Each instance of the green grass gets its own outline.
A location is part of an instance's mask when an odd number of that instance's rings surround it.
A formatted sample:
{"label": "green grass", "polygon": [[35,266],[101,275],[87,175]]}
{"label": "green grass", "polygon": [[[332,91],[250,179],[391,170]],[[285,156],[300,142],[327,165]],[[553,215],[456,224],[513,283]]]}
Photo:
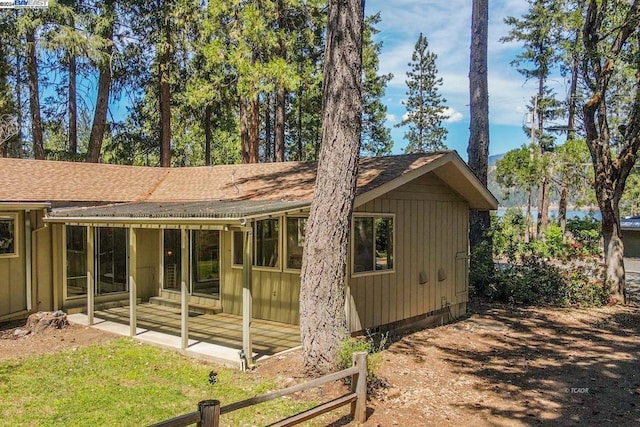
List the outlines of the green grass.
{"label": "green grass", "polygon": [[[199,400],[218,399],[223,405],[264,393],[277,388],[275,383],[258,379],[253,375],[188,358],[171,351],[158,349],[123,338],[104,345],[96,345],[54,354],[0,362],[0,426],[32,425],[45,426],[84,426],[88,425],[131,426],[142,426],[196,410]],[[277,400],[225,415],[221,419],[222,425],[244,426],[263,425],[303,410],[314,405],[287,399]],[[218,371],[218,382],[212,386],[207,382],[210,370]]]}

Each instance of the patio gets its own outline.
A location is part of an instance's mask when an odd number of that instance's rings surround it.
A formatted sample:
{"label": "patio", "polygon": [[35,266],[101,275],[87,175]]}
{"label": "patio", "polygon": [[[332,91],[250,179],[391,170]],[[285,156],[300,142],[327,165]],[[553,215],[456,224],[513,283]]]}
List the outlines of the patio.
{"label": "patio", "polygon": [[[242,330],[242,317],[224,313],[214,314],[202,314],[190,312],[188,321],[189,337],[188,345],[184,353],[195,357],[212,360],[236,366],[240,365],[239,352],[243,345]],[[143,303],[136,306],[137,327],[135,338],[146,343],[179,350],[181,349],[181,315],[179,309],[155,304]],[[300,346],[300,332],[298,326],[275,322],[253,319],[251,329],[254,358],[255,361]],[[95,310],[93,327],[121,335],[130,336],[129,306]],[[75,323],[88,325],[88,315],[78,313],[69,316],[69,320]]]}

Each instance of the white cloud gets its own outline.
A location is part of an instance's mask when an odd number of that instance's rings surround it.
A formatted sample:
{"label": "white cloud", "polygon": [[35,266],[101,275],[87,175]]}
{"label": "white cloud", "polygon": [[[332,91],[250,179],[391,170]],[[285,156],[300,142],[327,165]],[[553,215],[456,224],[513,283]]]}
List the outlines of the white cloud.
{"label": "white cloud", "polygon": [[454,123],[460,121],[464,118],[463,114],[450,107],[447,107],[444,112],[444,113],[448,118],[443,121],[446,123]]}
{"label": "white cloud", "polygon": [[397,120],[396,116],[393,114],[387,114],[386,117],[386,121],[391,122],[396,122]]}

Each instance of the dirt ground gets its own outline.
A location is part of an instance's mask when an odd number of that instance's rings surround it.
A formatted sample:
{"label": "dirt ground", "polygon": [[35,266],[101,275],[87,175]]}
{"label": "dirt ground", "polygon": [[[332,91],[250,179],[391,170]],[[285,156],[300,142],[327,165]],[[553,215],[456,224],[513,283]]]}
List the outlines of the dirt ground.
{"label": "dirt ground", "polygon": [[[452,426],[607,425],[627,426],[640,425],[640,313],[637,302],[633,305],[588,309],[517,308],[499,305],[472,306],[474,314],[456,323],[416,332],[397,339],[383,353],[383,364],[378,373],[390,385],[369,401],[367,426]],[[62,330],[50,331],[40,335],[15,338],[12,327],[0,332],[0,360],[76,347],[113,339],[112,335],[82,326],[74,325]],[[304,380],[300,351],[266,360],[255,372],[257,376],[276,377],[282,388]],[[337,385],[313,393],[307,397],[316,400],[339,394],[343,386]],[[338,414],[349,411],[344,407],[322,419],[331,425],[345,425],[349,422]]]}

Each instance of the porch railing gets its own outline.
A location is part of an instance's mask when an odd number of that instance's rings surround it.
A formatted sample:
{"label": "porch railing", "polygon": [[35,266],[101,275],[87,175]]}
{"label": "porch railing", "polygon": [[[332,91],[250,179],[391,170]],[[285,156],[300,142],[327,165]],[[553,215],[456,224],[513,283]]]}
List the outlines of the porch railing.
{"label": "porch railing", "polygon": [[274,423],[270,426],[293,426],[345,405],[351,404],[350,413],[355,422],[361,423],[366,421],[367,377],[367,352],[359,352],[353,354],[353,366],[348,368],[302,384],[296,385],[230,404],[222,407],[219,400],[206,400],[199,402],[197,411],[181,415],[152,425],[151,427],[183,427],[196,424],[200,427],[218,427],[220,423],[220,416],[231,412],[298,392],[321,386],[326,383],[343,379],[351,375],[351,389],[349,393]]}

